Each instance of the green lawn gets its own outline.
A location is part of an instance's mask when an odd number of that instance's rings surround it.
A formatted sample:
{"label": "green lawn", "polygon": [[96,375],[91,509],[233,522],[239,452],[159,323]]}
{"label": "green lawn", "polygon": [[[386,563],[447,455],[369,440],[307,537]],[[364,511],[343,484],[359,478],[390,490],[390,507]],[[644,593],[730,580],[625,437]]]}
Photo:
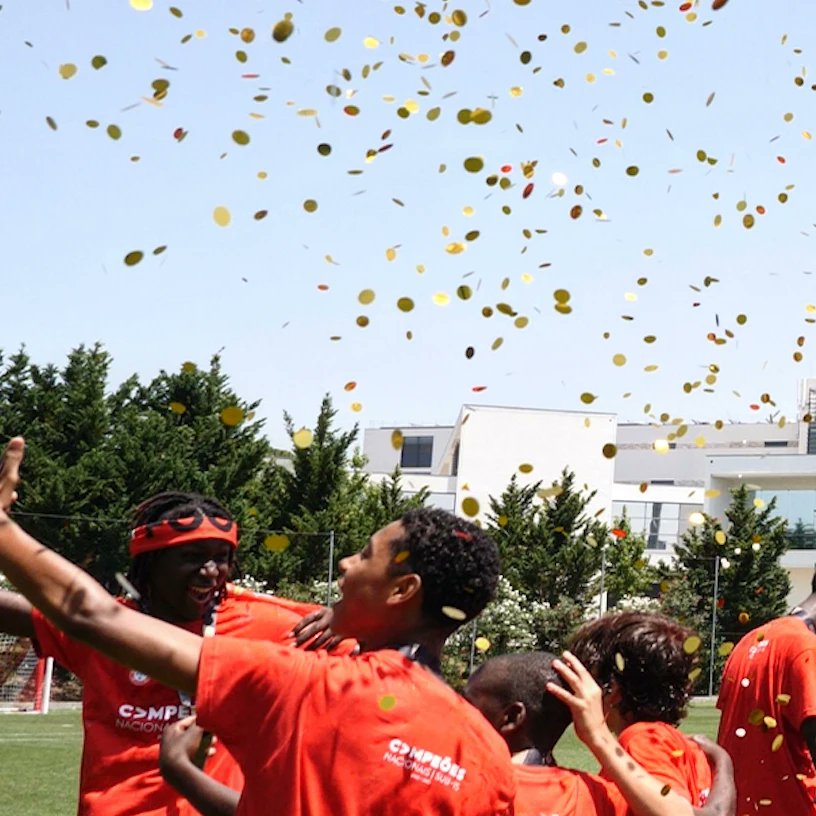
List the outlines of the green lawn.
{"label": "green lawn", "polygon": [[[45,716],[26,714],[0,714],[0,766],[4,777],[0,788],[0,813],[4,816],[75,816],[76,792],[81,745],[81,723],[79,711],[58,711]],[[593,771],[597,769],[597,763],[584,747],[579,743],[570,728],[555,750],[559,764]],[[719,713],[711,703],[699,703],[694,706],[682,729],[689,733],[701,733],[715,739]]]}
{"label": "green lawn", "polygon": [[0,714],[0,766],[3,778],[0,787],[0,814],[7,816],[73,816],[76,812],[76,793],[82,737],[80,711],[58,711],[45,716],[33,714]]}
{"label": "green lawn", "polygon": [[[565,734],[559,743],[554,753],[559,764],[566,767],[571,767],[591,771],[597,771],[599,765],[591,754],[575,736],[574,732],[571,727]],[[715,741],[720,715],[713,702],[700,702],[692,704],[689,715],[686,720],[682,723],[681,730],[689,734],[702,734]]]}

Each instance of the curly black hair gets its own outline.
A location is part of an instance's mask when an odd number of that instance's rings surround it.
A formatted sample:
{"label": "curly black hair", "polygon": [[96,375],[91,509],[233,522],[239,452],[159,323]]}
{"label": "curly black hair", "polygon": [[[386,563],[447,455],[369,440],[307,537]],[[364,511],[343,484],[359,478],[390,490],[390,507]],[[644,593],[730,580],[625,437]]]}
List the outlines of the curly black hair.
{"label": "curly black hair", "polygon": [[444,510],[432,508],[420,508],[407,511],[400,519],[405,531],[404,536],[392,543],[392,574],[417,573],[422,581],[423,614],[429,623],[451,632],[479,614],[494,596],[499,576],[499,555],[496,543],[479,527]]}
{"label": "curly black hair", "polygon": [[696,649],[688,649],[693,632],[675,621],[655,613],[621,612],[607,615],[582,626],[572,635],[568,647],[590,671],[601,686],[607,690],[613,680],[617,681],[622,697],[619,709],[622,714],[631,714],[635,721],[661,721],[675,726],[686,716],[693,680],[689,676],[697,663]]}
{"label": "curly black hair", "polygon": [[504,708],[515,702],[523,702],[529,722],[529,732],[538,750],[545,754],[550,753],[572,720],[571,713],[567,705],[546,690],[548,681],[564,688],[564,683],[552,665],[557,656],[547,652],[534,652],[502,655],[489,660],[475,671],[468,683],[478,683],[480,688],[484,688],[496,702]]}
{"label": "curly black hair", "polygon": [[[167,491],[155,495],[145,500],[134,509],[132,523],[134,527],[171,519],[176,519],[200,515],[224,519],[233,520],[232,516],[226,508],[215,499],[194,493]],[[149,581],[156,558],[161,551],[150,551],[133,557],[128,573],[128,579],[140,593],[143,599],[147,598],[149,590]],[[234,560],[234,551],[229,557]],[[217,598],[216,604],[221,600]]]}

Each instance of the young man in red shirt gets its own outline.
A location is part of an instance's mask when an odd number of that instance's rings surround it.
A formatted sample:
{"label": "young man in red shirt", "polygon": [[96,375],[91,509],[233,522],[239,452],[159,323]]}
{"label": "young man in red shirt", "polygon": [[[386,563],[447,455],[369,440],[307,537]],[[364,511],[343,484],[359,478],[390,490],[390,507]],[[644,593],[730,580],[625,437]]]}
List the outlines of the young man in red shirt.
{"label": "young man in red shirt", "polygon": [[[515,786],[506,745],[479,713],[435,675],[445,638],[484,608],[496,589],[499,562],[496,544],[475,526],[440,510],[416,510],[376,532],[362,552],[340,561],[340,600],[333,606],[333,632],[358,639],[364,653],[352,658],[224,637],[205,638],[117,603],[90,576],[31,538],[0,511],[0,570],[61,629],[112,658],[186,694],[196,695],[198,719],[238,760],[246,778],[237,814],[255,816],[274,809],[289,816],[359,816],[369,814],[488,816],[510,812]],[[7,507],[17,483],[24,441],[16,437],[7,447],[0,476],[0,507]]]}
{"label": "young man in red shirt", "polygon": [[816,816],[816,650],[816,577],[814,573],[811,594],[787,616],[774,620],[747,633],[734,648],[725,666],[717,705],[722,711],[717,741],[733,756],[736,775],[739,812],[757,812],[771,816]]}
{"label": "young man in red shirt", "polygon": [[697,807],[705,804],[712,782],[709,764],[700,746],[676,728],[686,715],[693,681],[690,677],[697,659],[695,654],[699,639],[694,640],[692,631],[661,615],[637,612],[619,612],[606,615],[581,626],[570,640],[570,648],[587,667],[604,691],[604,705],[609,725],[626,751],[648,772]]}
{"label": "young man in red shirt", "polygon": [[[161,778],[158,765],[160,739],[164,728],[191,712],[190,696],[167,686],[147,674],[127,668],[59,630],[21,595],[0,591],[0,630],[33,639],[41,655],[51,656],[83,680],[83,717],[84,739],[78,798],[78,816],[177,816],[191,816],[196,811]],[[227,583],[238,541],[238,530],[228,511],[215,500],[188,493],[160,493],[137,507],[130,544],[132,560],[129,578],[139,598],[121,603],[195,634],[241,637],[291,644],[291,632],[302,616],[316,607],[243,591]],[[206,773],[215,780],[239,789],[244,780],[236,762],[224,749],[207,764]]]}
{"label": "young man in red shirt", "polygon": [[[573,718],[568,705],[576,709],[576,730],[601,762],[604,776],[563,768],[519,764],[514,765],[517,787],[514,809],[515,816],[538,816],[542,813],[565,816],[622,816],[633,813],[643,816],[666,816],[670,814],[733,814],[734,790],[731,762],[726,752],[711,742],[703,741],[716,764],[715,783],[708,805],[701,810],[694,809],[684,797],[666,789],[663,782],[645,772],[628,755],[612,753],[617,765],[609,763],[606,753],[597,749],[605,739],[612,746],[615,740],[604,724],[600,689],[585,668],[569,653],[562,662],[547,652],[507,655],[488,660],[469,680],[464,694],[503,737],[515,758],[533,747],[543,755],[550,754]],[[593,704],[596,708],[593,716],[599,721],[587,731],[584,723],[586,712]],[[568,680],[573,693],[563,690],[560,673]]]}

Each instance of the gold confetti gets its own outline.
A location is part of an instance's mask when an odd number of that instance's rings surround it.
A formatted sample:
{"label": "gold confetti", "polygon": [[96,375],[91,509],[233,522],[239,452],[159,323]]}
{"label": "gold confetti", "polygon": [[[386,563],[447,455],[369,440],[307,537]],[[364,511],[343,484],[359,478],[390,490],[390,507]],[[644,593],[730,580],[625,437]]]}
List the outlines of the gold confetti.
{"label": "gold confetti", "polygon": [[169,407],[172,412],[179,415],[186,413],[187,408],[184,404],[179,402],[174,401],[169,403]]}
{"label": "gold confetti", "polygon": [[288,536],[281,534],[270,534],[265,537],[264,542],[264,547],[271,552],[277,553],[281,553],[289,547],[290,543]]}
{"label": "gold confetti", "polygon": [[394,563],[400,564],[406,561],[410,556],[410,552],[407,550],[403,550],[398,552],[394,558]]}
{"label": "gold confetti", "polygon": [[124,258],[125,265],[130,266],[134,266],[140,262],[144,256],[144,252],[136,250],[128,253]]}
{"label": "gold confetti", "polygon": [[272,31],[272,37],[276,42],[281,43],[287,40],[294,31],[294,25],[291,19],[288,16],[276,23]]}
{"label": "gold confetti", "polygon": [[683,646],[684,652],[688,655],[692,655],[698,651],[702,642],[700,637],[696,635],[692,635],[685,639]]}
{"label": "gold confetti", "polygon": [[67,63],[59,65],[58,71],[63,80],[67,80],[71,78],[76,74],[78,69],[76,65],[72,63]]}
{"label": "gold confetti", "polygon": [[313,442],[313,435],[312,431],[304,427],[293,433],[292,440],[295,447],[299,449],[305,449],[311,446]]}
{"label": "gold confetti", "polygon": [[153,7],[153,0],[129,0],[131,6],[134,10],[141,11],[150,11]]}
{"label": "gold confetti", "polygon": [[229,226],[231,219],[231,213],[226,207],[218,206],[213,209],[213,219],[218,226],[223,227]]}
{"label": "gold confetti", "polygon": [[775,736],[772,742],[771,747],[771,752],[776,752],[782,747],[784,740],[784,735],[780,733]]}
{"label": "gold confetti", "polygon": [[404,438],[403,434],[400,430],[396,429],[391,433],[391,444],[393,449],[397,450],[401,450],[403,446],[404,442]]}
{"label": "gold confetti", "polygon": [[223,424],[229,427],[233,427],[239,425],[244,419],[244,410],[238,406],[231,406],[223,409],[220,413],[220,418]]}
{"label": "gold confetti", "polygon": [[325,32],[324,37],[325,41],[331,43],[336,42],[340,37],[342,32],[339,27],[332,27]]}
{"label": "gold confetti", "polygon": [[602,453],[605,458],[610,459],[614,458],[617,453],[617,448],[615,444],[611,443],[606,443],[602,449]]}
{"label": "gold confetti", "polygon": [[616,667],[619,672],[623,672],[625,669],[625,659],[621,653],[617,652],[614,658]]}
{"label": "gold confetti", "polygon": [[485,637],[481,636],[476,638],[474,642],[475,648],[481,652],[485,652],[489,650],[491,646],[490,640]]}
{"label": "gold confetti", "polygon": [[467,617],[466,613],[455,607],[446,605],[441,608],[441,612],[447,617],[453,620],[460,621],[464,621]]}
{"label": "gold confetti", "polygon": [[720,646],[718,650],[719,656],[724,657],[728,656],[732,652],[734,648],[734,642],[723,642]]}
{"label": "gold confetti", "polygon": [[480,507],[479,508],[479,503],[474,497],[467,497],[462,500],[461,506],[462,512],[469,517],[474,517],[478,515]]}
{"label": "gold confetti", "polygon": [[396,706],[397,702],[395,695],[388,694],[381,697],[378,702],[379,708],[383,711],[390,711]]}

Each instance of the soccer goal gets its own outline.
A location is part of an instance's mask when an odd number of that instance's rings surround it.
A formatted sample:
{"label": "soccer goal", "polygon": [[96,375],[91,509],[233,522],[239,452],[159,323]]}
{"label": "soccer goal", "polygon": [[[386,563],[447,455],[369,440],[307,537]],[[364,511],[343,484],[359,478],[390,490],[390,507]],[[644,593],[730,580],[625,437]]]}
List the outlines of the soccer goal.
{"label": "soccer goal", "polygon": [[0,633],[0,709],[5,710],[47,713],[49,708],[51,677],[53,662],[51,658],[45,659],[39,658],[30,640]]}

